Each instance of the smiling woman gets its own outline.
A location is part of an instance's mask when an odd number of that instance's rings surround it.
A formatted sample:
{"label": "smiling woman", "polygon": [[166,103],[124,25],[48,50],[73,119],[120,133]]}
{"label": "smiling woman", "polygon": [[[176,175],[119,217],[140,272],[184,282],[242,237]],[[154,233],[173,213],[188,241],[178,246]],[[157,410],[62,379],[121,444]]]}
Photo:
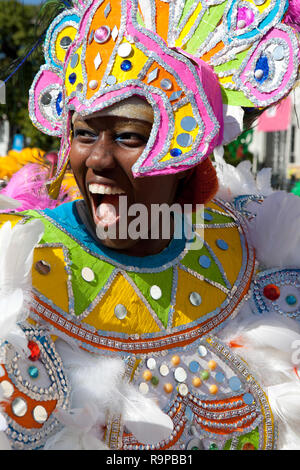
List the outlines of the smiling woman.
{"label": "smiling woman", "polygon": [[[131,169],[144,151],[151,133],[153,122],[153,115],[152,108],[143,100],[136,98],[130,98],[106,110],[83,118],[78,115],[73,118],[73,137],[70,153],[70,162],[78,185],[84,197],[89,214],[94,226],[94,234],[99,233],[99,227],[106,229],[116,226],[117,230],[107,232],[107,236],[101,238],[101,243],[106,246],[117,249],[128,254],[143,256],[160,252],[171,241],[163,239],[153,240],[145,233],[137,240],[129,237],[127,228],[133,218],[128,215],[133,204],[142,204],[149,216],[144,222],[144,228],[159,224],[161,220],[150,220],[152,204],[166,204],[171,206],[174,200],[179,179],[183,177],[184,173],[154,177],[134,178]],[[126,198],[127,213],[120,214],[120,197]],[[173,225],[170,213],[169,226]],[[110,233],[114,233],[114,238],[108,238]]]}
{"label": "smiling woman", "polygon": [[[273,104],[288,93],[297,79],[299,64],[299,42],[295,28],[291,28],[294,2],[243,0],[175,1],[153,0],[76,0],[50,24],[45,43],[45,61],[30,90],[29,109],[33,122],[41,131],[62,138],[57,168],[48,185],[51,197],[56,198],[69,161],[83,198],[46,211],[0,214],[1,289],[0,302],[0,358],[5,358],[0,367],[0,388],[3,392],[0,417],[0,435],[12,449],[239,450],[300,448],[300,391],[297,358],[289,349],[300,342],[300,225],[300,199],[264,186],[264,171],[255,181],[247,167],[231,168],[222,160],[222,147],[241,132],[244,115]],[[225,201],[214,197],[218,189],[217,172]],[[26,294],[31,288],[32,300],[28,306]],[[209,159],[213,151],[215,159],[214,166]],[[186,220],[191,232],[184,231]]]}

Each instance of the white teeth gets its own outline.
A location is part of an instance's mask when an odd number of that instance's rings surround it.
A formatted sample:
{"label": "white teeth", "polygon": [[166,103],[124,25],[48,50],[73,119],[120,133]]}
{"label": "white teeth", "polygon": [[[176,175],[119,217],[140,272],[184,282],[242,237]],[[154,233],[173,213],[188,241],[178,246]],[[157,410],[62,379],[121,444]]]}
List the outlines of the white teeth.
{"label": "white teeth", "polygon": [[101,184],[90,184],[89,187],[89,191],[94,194],[123,194],[126,192],[121,189],[122,188],[117,187],[113,187]]}

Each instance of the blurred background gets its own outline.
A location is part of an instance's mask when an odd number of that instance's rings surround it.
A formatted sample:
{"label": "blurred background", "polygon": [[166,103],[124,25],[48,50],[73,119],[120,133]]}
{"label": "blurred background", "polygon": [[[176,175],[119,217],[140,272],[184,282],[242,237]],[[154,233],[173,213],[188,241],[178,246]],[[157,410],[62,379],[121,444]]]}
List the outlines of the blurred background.
{"label": "blurred background", "polygon": [[[0,140],[0,179],[4,185],[16,171],[27,163],[42,162],[51,167],[49,171],[53,171],[53,158],[48,161],[47,155],[55,155],[59,147],[58,139],[44,135],[33,126],[28,116],[28,91],[33,79],[39,68],[44,63],[42,47],[45,32],[50,22],[58,13],[61,6],[69,4],[68,0],[0,0],[0,81]],[[251,160],[254,173],[265,167],[272,168],[272,184],[274,188],[287,190],[300,195],[300,90],[296,89],[277,106],[273,106],[260,115],[253,128],[244,132],[236,141],[225,147],[225,160],[235,166],[245,160]]]}

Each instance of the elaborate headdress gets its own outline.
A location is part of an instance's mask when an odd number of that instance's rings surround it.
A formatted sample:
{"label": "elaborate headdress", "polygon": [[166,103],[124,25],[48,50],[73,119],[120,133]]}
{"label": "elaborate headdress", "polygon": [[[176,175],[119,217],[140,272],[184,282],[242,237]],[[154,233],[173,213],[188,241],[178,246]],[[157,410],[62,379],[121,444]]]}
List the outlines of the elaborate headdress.
{"label": "elaborate headdress", "polygon": [[29,106],[31,119],[40,130],[48,134],[61,137],[61,146],[56,174],[50,185],[50,193],[54,198],[67,163],[71,143],[70,132],[72,111],[84,115],[93,113],[134,95],[144,98],[153,108],[154,122],[150,137],[144,151],[132,168],[134,177],[172,173],[188,169],[203,161],[217,146],[234,139],[239,133],[243,116],[242,108],[261,108],[275,103],[290,92],[297,78],[299,66],[299,43],[296,31],[285,22],[290,19],[288,0],[73,0],[74,7],[61,13],[49,27],[44,46],[46,64],[42,66],[31,87]]}

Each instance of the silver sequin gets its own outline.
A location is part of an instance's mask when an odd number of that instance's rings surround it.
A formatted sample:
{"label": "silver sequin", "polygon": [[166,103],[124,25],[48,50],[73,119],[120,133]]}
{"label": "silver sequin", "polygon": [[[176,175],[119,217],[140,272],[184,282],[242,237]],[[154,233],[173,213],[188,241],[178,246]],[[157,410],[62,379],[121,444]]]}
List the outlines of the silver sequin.
{"label": "silver sequin", "polygon": [[127,311],[126,307],[122,304],[117,304],[115,307],[114,312],[115,316],[119,319],[121,320],[125,318],[127,315]]}
{"label": "silver sequin", "polygon": [[199,306],[201,304],[202,300],[200,294],[196,292],[192,292],[189,297],[190,303],[194,306]]}
{"label": "silver sequin", "polygon": [[187,375],[186,370],[181,367],[179,367],[175,369],[174,374],[175,380],[178,382],[185,382]]}
{"label": "silver sequin", "polygon": [[181,125],[182,129],[188,132],[194,130],[197,125],[197,123],[195,119],[191,116],[185,116],[181,121]]}
{"label": "silver sequin", "polygon": [[161,298],[162,294],[162,292],[160,287],[156,285],[152,285],[150,289],[150,296],[155,300],[157,300]]}
{"label": "silver sequin", "polygon": [[79,60],[79,56],[78,54],[74,54],[72,57],[70,64],[71,68],[75,68],[78,64]]}
{"label": "silver sequin", "polygon": [[81,272],[81,275],[84,280],[88,282],[92,282],[95,278],[95,275],[92,269],[88,267],[84,267]]}
{"label": "silver sequin", "polygon": [[46,410],[43,406],[39,405],[38,405],[34,408],[33,413],[34,420],[38,423],[43,423],[48,419],[48,415]]}
{"label": "silver sequin", "polygon": [[193,139],[191,135],[186,133],[182,133],[178,135],[176,140],[178,145],[182,147],[188,147],[192,145],[193,141]]}
{"label": "silver sequin", "polygon": [[17,399],[14,399],[11,405],[12,411],[15,416],[21,417],[25,415],[27,411],[28,407],[26,401],[23,399],[19,397],[15,398]]}

